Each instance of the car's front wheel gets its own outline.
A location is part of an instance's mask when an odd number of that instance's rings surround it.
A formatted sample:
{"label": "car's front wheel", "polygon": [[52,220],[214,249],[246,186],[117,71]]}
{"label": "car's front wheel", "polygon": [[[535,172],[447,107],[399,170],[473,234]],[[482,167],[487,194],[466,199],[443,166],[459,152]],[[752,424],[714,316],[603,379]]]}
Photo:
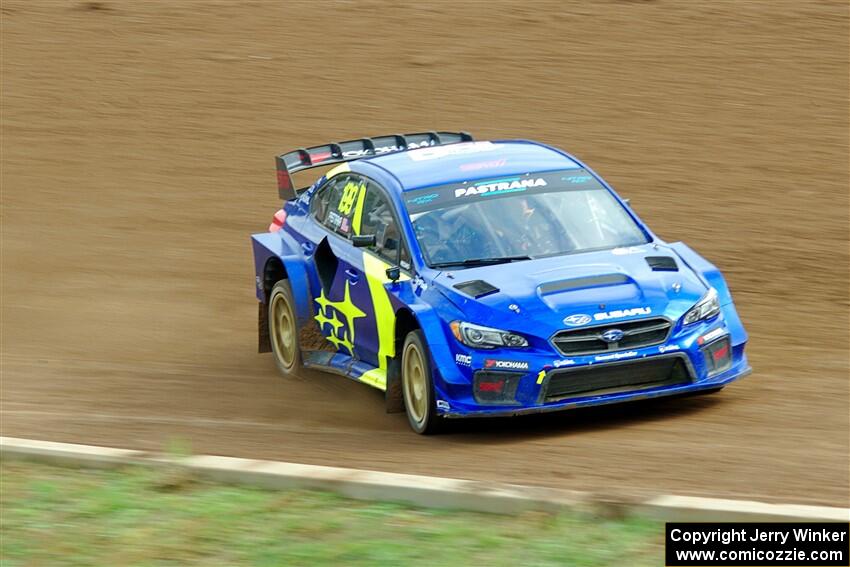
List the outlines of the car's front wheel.
{"label": "car's front wheel", "polygon": [[294,375],[301,367],[301,354],[298,341],[297,321],[295,315],[294,301],[290,287],[286,280],[281,280],[275,284],[270,294],[268,319],[270,340],[275,363],[282,374],[287,375]]}
{"label": "car's front wheel", "polygon": [[404,403],[409,423],[412,429],[419,434],[429,434],[437,432],[442,423],[442,419],[437,415],[432,376],[432,370],[429,353],[421,330],[414,330],[407,334],[402,351],[401,366],[401,374]]}

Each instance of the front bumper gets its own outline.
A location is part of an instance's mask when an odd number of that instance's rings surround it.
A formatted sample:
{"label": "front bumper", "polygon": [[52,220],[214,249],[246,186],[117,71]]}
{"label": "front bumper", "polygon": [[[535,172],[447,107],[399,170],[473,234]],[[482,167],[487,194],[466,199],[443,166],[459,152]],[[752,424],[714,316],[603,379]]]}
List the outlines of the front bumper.
{"label": "front bumper", "polygon": [[[749,374],[751,370],[744,352],[747,335],[739,336],[723,318],[674,336],[667,343],[605,356],[591,356],[554,359],[551,353],[528,353],[520,358],[518,351],[459,351],[456,344],[450,361],[435,360],[439,376],[434,377],[438,414],[450,418],[509,416],[548,412],[692,393],[720,388]],[[587,388],[583,391],[553,396],[550,381],[555,374],[565,375],[574,372],[576,380],[585,380],[588,375],[614,373],[625,379],[626,387]],[[502,401],[483,398],[478,390],[478,377],[483,371],[513,372],[510,395]],[[661,382],[649,380],[642,383],[642,374],[647,366],[673,360],[685,371],[686,376]],[[714,365],[709,354],[717,350],[714,346],[726,342],[730,358],[721,366]]]}
{"label": "front bumper", "polygon": [[456,404],[453,410],[445,411],[440,414],[447,418],[461,418],[513,416],[569,410],[584,407],[597,406],[693,393],[720,388],[734,381],[749,375],[752,371],[751,367],[744,360],[744,365],[734,366],[721,374],[705,380],[679,385],[650,388],[625,392],[564,399],[546,404],[530,406],[492,406],[462,407]]}

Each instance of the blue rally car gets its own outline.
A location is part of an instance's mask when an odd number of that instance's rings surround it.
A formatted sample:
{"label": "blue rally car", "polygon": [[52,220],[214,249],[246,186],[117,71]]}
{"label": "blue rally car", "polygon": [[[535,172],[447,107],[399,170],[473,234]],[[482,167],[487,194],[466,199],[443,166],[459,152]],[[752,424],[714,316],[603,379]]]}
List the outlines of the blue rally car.
{"label": "blue rally car", "polygon": [[[684,244],[660,241],[603,179],[577,159],[561,150],[528,140],[476,141],[467,133],[431,132],[358,139],[293,151],[277,157],[278,188],[284,204],[266,233],[253,235],[260,352],[270,351],[283,375],[308,367],[337,373],[385,391],[388,412],[406,410],[411,427],[420,434],[436,431],[445,418],[526,414],[679,394],[714,392],[751,371],[744,352],[747,337],[721,272]],[[320,166],[333,166],[309,188],[296,190],[291,174]]]}

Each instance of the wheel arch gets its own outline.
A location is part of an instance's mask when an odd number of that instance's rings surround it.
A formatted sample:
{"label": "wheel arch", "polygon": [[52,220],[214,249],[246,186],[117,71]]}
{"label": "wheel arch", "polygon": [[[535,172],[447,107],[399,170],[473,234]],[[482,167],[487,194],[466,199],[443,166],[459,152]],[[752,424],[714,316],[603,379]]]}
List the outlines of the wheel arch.
{"label": "wheel arch", "polygon": [[300,326],[312,316],[311,307],[312,296],[307,272],[307,266],[302,256],[291,252],[293,245],[277,233],[267,233],[252,236],[256,276],[256,293],[259,304],[258,313],[258,352],[270,352],[271,348],[268,325],[268,309],[269,295],[276,282],[284,279],[288,280],[295,302],[296,318]]}
{"label": "wheel arch", "polygon": [[288,279],[288,275],[282,260],[278,257],[270,257],[266,262],[264,267],[262,280],[263,284],[263,292],[267,302],[272,289],[277,282],[283,279]]}

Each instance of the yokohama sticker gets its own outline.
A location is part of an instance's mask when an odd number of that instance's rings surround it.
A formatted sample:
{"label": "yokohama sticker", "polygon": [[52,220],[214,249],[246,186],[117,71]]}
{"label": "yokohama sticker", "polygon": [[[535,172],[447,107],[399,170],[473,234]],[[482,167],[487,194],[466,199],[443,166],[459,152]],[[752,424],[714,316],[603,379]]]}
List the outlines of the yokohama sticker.
{"label": "yokohama sticker", "polygon": [[491,359],[485,359],[484,368],[489,369],[521,370],[529,370],[529,363],[526,361],[510,361]]}

